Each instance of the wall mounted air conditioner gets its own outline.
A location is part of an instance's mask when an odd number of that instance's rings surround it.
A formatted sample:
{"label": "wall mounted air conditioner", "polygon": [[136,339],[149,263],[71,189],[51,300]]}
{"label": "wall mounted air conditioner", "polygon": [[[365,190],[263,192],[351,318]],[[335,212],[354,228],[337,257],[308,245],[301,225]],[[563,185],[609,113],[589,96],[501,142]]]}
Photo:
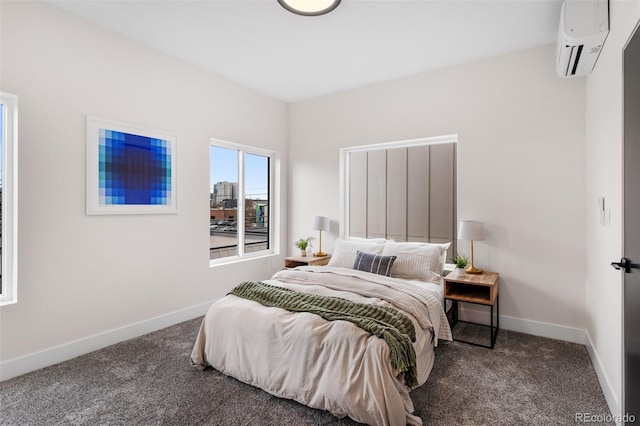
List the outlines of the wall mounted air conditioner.
{"label": "wall mounted air conditioner", "polygon": [[557,65],[556,69],[559,76],[564,77],[574,77],[586,75],[592,71],[609,32],[609,9],[608,0],[565,0],[562,5],[557,46]]}

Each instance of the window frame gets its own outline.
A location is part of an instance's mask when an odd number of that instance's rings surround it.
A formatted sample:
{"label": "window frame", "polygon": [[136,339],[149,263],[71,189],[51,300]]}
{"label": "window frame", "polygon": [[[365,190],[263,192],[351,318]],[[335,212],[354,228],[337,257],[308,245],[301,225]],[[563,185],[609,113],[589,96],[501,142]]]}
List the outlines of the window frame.
{"label": "window frame", "polygon": [[0,92],[0,101],[3,105],[2,111],[3,129],[2,141],[3,145],[2,206],[2,287],[0,297],[0,306],[17,303],[17,241],[18,201],[17,197],[18,179],[18,96]]}
{"label": "window frame", "polygon": [[[280,213],[276,206],[279,193],[277,189],[279,184],[280,162],[279,153],[272,150],[245,145],[218,139],[210,138],[210,147],[214,146],[238,151],[238,211],[236,220],[237,224],[237,236],[238,254],[221,258],[209,260],[210,266],[216,266],[278,254],[279,246],[277,237],[280,227]],[[269,222],[268,233],[269,249],[245,253],[245,154],[269,157],[268,178],[268,200]],[[211,181],[207,187],[211,188]],[[212,172],[209,168],[209,177]]]}

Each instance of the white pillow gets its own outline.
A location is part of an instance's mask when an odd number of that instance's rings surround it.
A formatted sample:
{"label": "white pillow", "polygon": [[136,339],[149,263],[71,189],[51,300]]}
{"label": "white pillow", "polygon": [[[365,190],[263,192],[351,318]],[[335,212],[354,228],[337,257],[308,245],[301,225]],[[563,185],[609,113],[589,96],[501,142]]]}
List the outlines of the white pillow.
{"label": "white pillow", "polygon": [[392,273],[392,277],[415,278],[431,281],[439,279],[443,272],[447,249],[451,243],[439,244],[411,242],[395,243],[397,242],[388,242],[384,247],[381,254],[384,256],[396,256],[397,258],[393,266]]}
{"label": "white pillow", "polygon": [[357,251],[374,254],[380,254],[385,245],[385,241],[379,242],[373,242],[365,240],[352,240],[338,239],[336,242],[333,253],[329,261],[328,266],[348,268],[353,270],[354,263],[357,255]]}
{"label": "white pillow", "polygon": [[354,237],[351,236],[347,237],[348,242],[349,241],[367,242],[376,243],[385,243],[389,241],[395,241],[393,240],[388,240],[384,238],[368,238]]}

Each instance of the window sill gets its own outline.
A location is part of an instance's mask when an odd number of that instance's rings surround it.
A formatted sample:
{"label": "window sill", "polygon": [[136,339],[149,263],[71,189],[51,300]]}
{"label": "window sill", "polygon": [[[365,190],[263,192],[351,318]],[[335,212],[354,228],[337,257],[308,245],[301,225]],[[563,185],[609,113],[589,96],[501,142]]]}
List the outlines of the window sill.
{"label": "window sill", "polygon": [[17,298],[13,297],[4,297],[0,296],[0,307],[3,306],[5,306],[15,304],[17,303]]}
{"label": "window sill", "polygon": [[211,260],[209,264],[210,268],[246,262],[246,261],[250,261],[262,259],[273,258],[279,256],[279,254],[272,252],[267,253],[262,253],[254,255],[246,255],[241,257],[237,256],[232,256],[224,258]]}

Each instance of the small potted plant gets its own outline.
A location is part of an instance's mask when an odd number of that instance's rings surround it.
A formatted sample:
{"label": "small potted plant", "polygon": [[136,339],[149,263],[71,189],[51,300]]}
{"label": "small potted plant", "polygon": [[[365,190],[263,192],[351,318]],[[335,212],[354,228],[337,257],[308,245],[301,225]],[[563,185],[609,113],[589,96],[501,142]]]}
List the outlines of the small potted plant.
{"label": "small potted plant", "polygon": [[468,263],[468,258],[465,256],[458,254],[455,262],[456,268],[460,268],[462,269],[466,267]]}
{"label": "small potted plant", "polygon": [[306,239],[304,238],[300,238],[299,240],[294,243],[301,251],[301,256],[304,257],[306,256],[306,250],[310,243],[310,241],[314,238],[312,237],[307,237]]}

